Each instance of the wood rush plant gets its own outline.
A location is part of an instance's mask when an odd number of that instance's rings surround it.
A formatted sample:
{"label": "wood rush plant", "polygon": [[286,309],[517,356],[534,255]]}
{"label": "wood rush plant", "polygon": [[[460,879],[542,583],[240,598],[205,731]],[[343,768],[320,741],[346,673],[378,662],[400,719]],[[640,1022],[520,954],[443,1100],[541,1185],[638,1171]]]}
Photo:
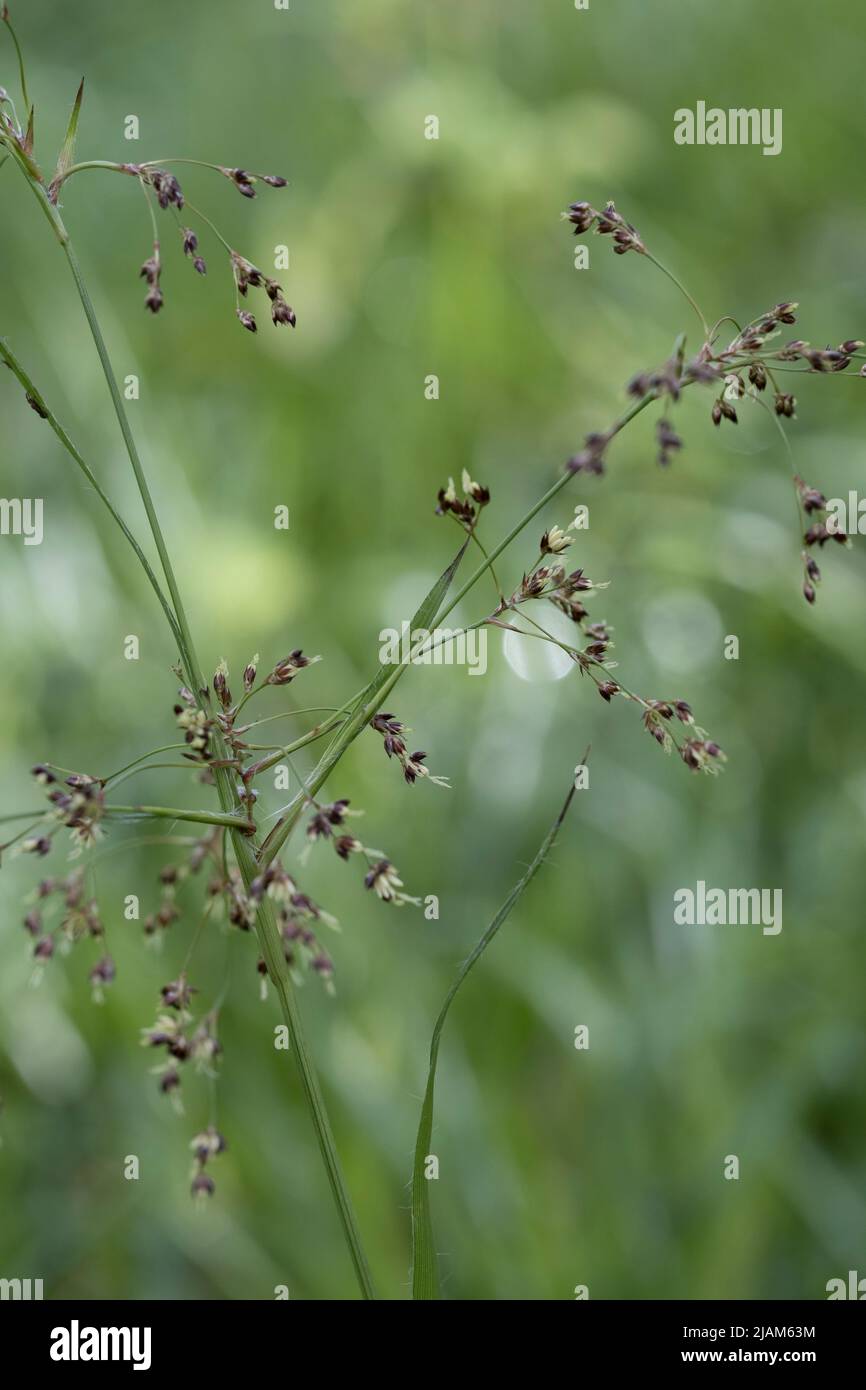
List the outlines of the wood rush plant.
{"label": "wood rush plant", "polygon": [[[143,922],[145,936],[156,940],[182,922],[177,887],[198,874],[201,882],[199,920],[192,924],[185,968],[161,990],[156,1019],[143,1032],[143,1044],[159,1057],[158,1086],[176,1104],[190,1067],[214,1075],[220,1061],[219,1002],[200,1002],[191,967],[208,918],[255,939],[248,966],[277,999],[361,1293],[375,1297],[370,1270],[296,999],[296,986],[308,973],[330,988],[334,968],[324,940],[336,921],[304,892],[290,855],[296,830],[302,833],[304,851],[334,854],[388,910],[418,906],[386,852],[363,843],[353,828],[356,808],[337,795],[339,765],[359,736],[379,739],[413,796],[448,783],[428,770],[426,753],[407,742],[408,730],[394,711],[396,686],[419,658],[433,651],[444,619],[484,580],[495,593],[464,632],[499,627],[560,648],[606,703],[633,706],[650,736],[692,772],[717,772],[725,758],[721,748],[699,725],[684,698],[643,696],[627,686],[612,655],[611,630],[590,608],[601,585],[568,561],[578,522],[547,525],[508,581],[500,559],[577,474],[602,474],[617,435],[647,410],[656,409],[657,461],[667,466],[683,446],[672,418],[682,392],[695,385],[710,392],[713,423],[736,425],[744,405],[768,409],[782,428],[795,414],[795,397],[778,382],[787,373],[824,374],[858,370],[864,344],[851,340],[827,349],[784,339],[797,305],[782,302],[743,325],[726,315],[712,324],[678,282],[700,323],[697,352],[687,353],[685,333],[677,337],[668,360],[628,382],[626,409],[608,428],[591,434],[536,503],[493,543],[480,535],[491,491],[465,473],[440,489],[436,511],[454,530],[456,551],[413,617],[410,649],[372,673],[367,685],[324,706],[287,707],[281,716],[255,717],[256,696],[269,687],[304,686],[318,657],[293,649],[279,659],[252,657],[235,681],[222,660],[213,668],[202,663],[106,342],[62,212],[67,186],[78,176],[118,175],[141,189],[149,252],[141,268],[148,312],[162,310],[163,247],[171,238],[199,275],[213,272],[200,253],[199,233],[211,238],[235,287],[237,319],[252,334],[264,309],[276,327],[296,327],[283,287],[227,242],[209,217],[190,204],[174,171],[184,159],[118,163],[74,156],[84,89],[79,87],[57,161],[44,166],[20,48],[4,5],[2,15],[17,70],[17,96],[0,86],[0,159],[37,204],[74,284],[143,505],[150,537],[139,541],[110,498],[110,479],[88,464],[8,342],[0,338],[0,355],[34,414],[33,427],[50,429],[126,538],[165,617],[177,648],[172,733],[109,775],[72,771],[42,760],[32,772],[45,797],[43,808],[4,816],[9,836],[1,853],[73,862],[38,883],[24,921],[37,974],[73,945],[92,952],[90,978],[97,1000],[115,977],[98,904],[85,889],[84,865],[95,844],[128,822],[159,820],[198,827],[194,835],[165,837],[183,854],[162,868],[160,908]],[[435,1025],[415,1156],[412,1203],[413,1297],[436,1298],[439,1284],[425,1167],[432,1133],[434,1088],[440,1033],[455,994],[547,856],[572,800],[574,785],[533,861],[465,962]],[[820,491],[794,477],[803,533],[803,592],[812,604],[820,576],[814,553],[828,542],[847,544]],[[191,807],[138,804],[119,788],[143,770],[179,764],[193,770],[202,790]],[[578,236],[591,231],[609,238],[617,255],[632,252],[670,275],[611,203],[600,211],[579,201],[564,214]],[[192,1192],[205,1201],[214,1193],[214,1167],[226,1144],[211,1127],[194,1137]],[[298,790],[263,831],[258,795],[261,776],[280,763],[290,766]],[[203,165],[248,200],[285,184],[284,177],[213,164]],[[297,735],[281,746],[258,742],[261,725],[280,717],[297,720]],[[574,639],[563,642],[544,626],[552,607],[572,620]],[[292,755],[317,743],[321,751],[312,772],[294,773]]]}

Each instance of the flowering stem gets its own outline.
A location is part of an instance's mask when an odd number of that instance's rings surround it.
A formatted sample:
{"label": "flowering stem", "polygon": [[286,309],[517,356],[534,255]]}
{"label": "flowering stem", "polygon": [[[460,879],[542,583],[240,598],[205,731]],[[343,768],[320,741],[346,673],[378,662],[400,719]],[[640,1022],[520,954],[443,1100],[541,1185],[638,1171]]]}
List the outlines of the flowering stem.
{"label": "flowering stem", "polygon": [[672,272],[654,255],[648,251],[644,250],[646,256],[679,290],[694,310],[702,325],[706,342],[710,337],[710,330],[706,319],[702,311],[694,299],[676,275]]}
{"label": "flowering stem", "polygon": [[[383,706],[393,688],[409,666],[425,647],[424,638],[396,667],[367,703],[355,709],[355,713],[345,721],[334,740],[322,756],[307,784],[308,791],[314,795],[323,784],[350,745],[377,711]],[[529,523],[571,480],[573,474],[565,471],[491,551],[449,602],[440,611],[431,625],[434,629],[443,622],[488,570],[499,556],[525,528]],[[303,808],[303,797],[299,794],[283,811],[284,818],[273,828],[259,851],[259,866],[266,867],[278,853],[296,825]],[[605,432],[608,442],[658,397],[653,389],[631,405]]]}
{"label": "flowering stem", "polygon": [[[304,735],[290,743],[277,748],[270,757],[262,760],[245,769],[245,775],[251,778],[279,763],[285,757],[316,740],[332,729],[339,720],[335,716],[318,725]],[[255,745],[248,745],[251,749],[255,750]]]}
{"label": "flowering stem", "polygon": [[[280,1003],[300,1074],[303,1089],[363,1298],[375,1299],[375,1292],[315,1068],[305,1042],[301,1018],[289,978],[279,926],[271,902],[264,897],[256,912],[256,934]],[[32,175],[14,149],[15,158],[64,252],[87,319],[167,583],[176,620],[172,625],[190,685],[203,707],[209,707],[209,693],[196,657],[190,629],[167,549],[101,329],[67,231],[55,206],[49,200],[44,185]],[[259,871],[245,822],[228,816],[236,861],[247,890]],[[224,812],[228,813],[235,802],[233,779],[226,768],[215,769],[215,780]],[[217,729],[214,739],[219,757],[225,754],[224,741]]]}
{"label": "flowering stem", "polygon": [[4,6],[3,20],[10,35],[15,48],[18,62],[20,83],[25,112],[29,111],[30,105],[26,80],[25,69],[22,52],[18,39]]}
{"label": "flowering stem", "polygon": [[239,830],[248,834],[254,827],[252,823],[244,817],[233,814],[225,814],[177,808],[143,805],[121,805],[112,803],[104,807],[106,814],[113,814],[186,821],[187,822],[210,824]]}
{"label": "flowering stem", "polygon": [[162,606],[175,638],[179,643],[180,635],[175,616],[157,579],[139,544],[68,435],[47,405],[7,344],[0,338],[0,356],[19,381],[26,393],[28,401],[48,423],[62,444],[90,483],[135,552]]}
{"label": "flowering stem", "polygon": [[161,753],[181,749],[188,749],[188,743],[174,743],[169,745],[164,745],[148,751],[105,777],[101,779],[104,785],[114,781],[127,772],[143,763],[149,758]]}

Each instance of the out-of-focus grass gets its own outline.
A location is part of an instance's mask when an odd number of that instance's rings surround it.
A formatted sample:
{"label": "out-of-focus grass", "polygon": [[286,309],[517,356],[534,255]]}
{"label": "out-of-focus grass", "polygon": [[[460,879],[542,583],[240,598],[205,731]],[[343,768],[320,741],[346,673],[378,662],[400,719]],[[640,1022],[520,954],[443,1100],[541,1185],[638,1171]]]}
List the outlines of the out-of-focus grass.
{"label": "out-of-focus grass", "polygon": [[[285,242],[297,332],[243,334],[217,246],[202,233],[208,280],[195,278],[165,228],[164,314],[145,316],[137,273],[151,236],[134,183],[88,172],[68,185],[63,204],[121,372],[142,379],[133,416],[206,662],[275,658],[296,645],[326,657],[292,690],[300,704],[337,703],[372,673],[381,627],[400,624],[449,555],[455,536],[431,513],[437,487],[465,466],[494,491],[485,533],[500,535],[548,484],[586,431],[614,418],[629,375],[664,358],[690,311],[651,266],[591,241],[591,269],[578,274],[558,211],[574,197],[613,198],[713,316],[757,314],[782,297],[801,300],[801,335],[821,342],[864,334],[858,119],[866,20],[842,0],[709,6],[476,3],[258,6],[151,3],[146,13],[93,0],[19,14],[45,164],[85,71],[80,157],[194,156],[286,174],[292,185],[249,204],[200,169],[183,184],[243,252],[266,266]],[[395,858],[411,891],[440,896],[439,922],[376,904],[349,867],[315,855],[302,881],[341,920],[335,1001],[309,987],[302,998],[377,1277],[387,1294],[406,1294],[410,1161],[431,1025],[451,978],[559,804],[563,777],[592,739],[592,781],[552,859],[455,1007],[443,1048],[434,1139],[442,1173],[433,1195],[448,1296],[463,1298],[567,1298],[580,1282],[596,1297],[812,1297],[862,1257],[864,1239],[862,846],[866,825],[864,567],[860,551],[828,554],[817,609],[802,604],[789,466],[769,421],[753,412],[737,430],[711,431],[708,399],[692,391],[677,416],[687,449],[662,474],[645,416],[617,441],[605,479],[576,482],[539,526],[591,505],[577,563],[613,585],[595,603],[615,627],[623,675],[636,690],[688,699],[731,758],[723,778],[695,780],[656,749],[626,706],[606,708],[576,674],[551,686],[520,683],[492,640],[488,675],[422,668],[401,682],[395,706],[454,790],[405,786],[374,740],[355,744],[330,789],[364,810],[363,837]],[[273,1007],[260,1004],[252,943],[212,933],[195,956],[204,999],[220,990],[231,948],[217,1117],[230,1142],[207,1213],[190,1207],[187,1140],[208,1119],[208,1091],[190,1084],[183,1121],[160,1098],[137,1036],[187,952],[192,914],[153,957],[121,910],[129,892],[154,906],[160,852],[112,837],[94,872],[119,976],[102,1010],[90,1005],[83,951],[53,964],[36,991],[20,918],[35,866],[11,858],[2,868],[0,1274],[42,1277],[51,1296],[225,1298],[353,1296],[352,1278],[289,1059],[272,1048]],[[172,737],[173,655],[150,595],[93,499],[7,379],[3,391],[3,495],[44,497],[47,539],[39,549],[0,540],[4,811],[33,802],[27,768],[41,757],[103,773]],[[42,220],[11,169],[2,170],[2,331],[139,530],[141,518],[78,309]],[[858,380],[805,380],[793,436],[797,469],[833,497],[860,485],[864,399]],[[672,112],[697,101],[784,108],[784,154],[674,147]],[[674,928],[672,892],[694,881],[784,888],[784,931]],[[157,772],[128,785],[168,804],[202,795],[185,773]],[[510,582],[532,558],[530,543],[499,566]],[[270,525],[278,502],[292,509],[288,535]],[[123,141],[126,114],[140,116],[141,142]],[[141,661],[122,659],[126,634],[140,635]],[[725,634],[740,637],[740,661],[721,659]],[[141,1157],[140,1181],[123,1180],[125,1155]],[[573,1050],[576,1024],[590,1025],[590,1051]],[[721,1177],[729,1153],[740,1155],[740,1182]],[[440,115],[439,142],[422,139],[427,114]],[[424,399],[427,374],[440,376],[440,401]]]}

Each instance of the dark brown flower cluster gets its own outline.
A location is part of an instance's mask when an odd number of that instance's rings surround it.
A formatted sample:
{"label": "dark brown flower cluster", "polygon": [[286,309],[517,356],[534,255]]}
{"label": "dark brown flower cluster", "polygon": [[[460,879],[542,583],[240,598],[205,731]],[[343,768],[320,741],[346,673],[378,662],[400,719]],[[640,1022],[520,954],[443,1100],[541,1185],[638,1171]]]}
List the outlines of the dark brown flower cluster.
{"label": "dark brown flower cluster", "polygon": [[[100,779],[84,774],[71,774],[61,783],[49,766],[38,764],[31,773],[39,784],[49,788],[48,799],[52,805],[56,819],[70,829],[75,852],[79,852],[93,844],[99,836],[101,822],[104,812],[104,784]],[[23,849],[43,855],[50,849],[50,838],[41,835],[32,843],[26,842]]]}
{"label": "dark brown flower cluster", "polygon": [[193,843],[186,860],[178,864],[166,864],[160,871],[159,878],[161,901],[157,911],[146,915],[143,922],[143,930],[146,937],[155,940],[175,922],[181,915],[177,899],[178,892],[188,879],[198,874],[205,863],[209,861],[213,865],[214,875],[209,884],[207,891],[209,897],[213,898],[225,890],[222,866],[222,830],[215,829]]}
{"label": "dark brown flower cluster", "polygon": [[193,762],[209,763],[212,757],[211,739],[214,722],[201,707],[188,687],[183,686],[178,690],[179,700],[173,707],[177,725],[183,734],[189,750],[182,755]]}
{"label": "dark brown flower cluster", "polygon": [[575,236],[581,235],[594,227],[598,235],[611,235],[615,254],[622,255],[631,250],[641,254],[646,254],[646,248],[640,236],[634,227],[623,219],[616,209],[614,203],[610,200],[600,213],[587,202],[573,202],[562,215],[573,227]]}
{"label": "dark brown flower cluster", "polygon": [[198,239],[196,233],[190,228],[182,226],[180,229],[184,254],[191,259],[195,270],[202,275],[206,274],[206,263],[198,253]]}
{"label": "dark brown flower cluster", "polygon": [[140,276],[146,279],[148,290],[145,300],[145,307],[153,313],[158,313],[164,302],[162,292],[160,288],[161,263],[159,243],[155,241],[153,245],[153,254],[141,265]]}
{"label": "dark brown flower cluster", "polygon": [[[607,432],[587,435],[584,448],[565,463],[569,472],[602,473],[607,445],[625,422],[649,401],[665,399],[676,404],[684,387],[696,383],[709,384],[718,391],[711,408],[711,419],[717,427],[725,421],[737,426],[739,419],[737,403],[746,397],[758,402],[770,384],[773,390],[772,410],[780,420],[796,418],[797,402],[795,395],[779,386],[775,372],[780,369],[801,374],[839,374],[859,360],[859,376],[866,376],[863,339],[848,338],[836,347],[816,348],[804,339],[791,340],[780,347],[774,344],[784,328],[797,323],[797,302],[783,300],[742,327],[726,315],[710,330],[703,319],[705,335],[698,354],[687,362],[684,357],[685,336],[680,334],[673,354],[660,368],[636,374],[627,385],[627,392],[638,404]],[[575,202],[564,215],[578,235],[592,229],[612,235],[618,252],[634,249],[650,255],[632,227],[625,223],[611,203],[600,213],[587,202]],[[657,457],[660,464],[667,466],[684,445],[666,411],[656,425]],[[844,543],[847,538],[827,526],[825,517],[816,518],[805,530],[805,546],[822,545],[831,537]],[[816,563],[804,552],[805,579],[802,592],[809,603],[814,603],[819,572]],[[728,321],[738,329],[725,348],[718,345],[719,329]],[[801,369],[788,365],[802,363]]]}
{"label": "dark brown flower cluster", "polygon": [[[170,212],[177,219],[184,255],[190,259],[197,274],[206,275],[207,266],[199,251],[198,235],[194,228],[181,221],[179,214],[185,208],[195,216],[199,215],[187,201],[177,177],[168,170],[149,164],[124,163],[113,166],[118,171],[137,178],[147,193],[152,194],[161,210]],[[238,295],[245,296],[250,286],[264,288],[271,302],[271,316],[273,324],[295,326],[297,316],[285,299],[282,287],[276,280],[265,275],[249,261],[223,242],[227,250],[235,284]],[[149,284],[144,306],[155,315],[164,305],[164,296],[160,286],[161,262],[159,241],[155,240],[152,255],[143,263],[140,274]],[[229,179],[244,197],[255,198],[255,184],[260,181],[274,188],[285,187],[288,181],[277,175],[253,175],[242,169],[213,165],[214,170]],[[244,327],[253,332],[257,331],[256,318],[237,303],[237,316]],[[55,181],[51,188],[52,200],[56,201],[60,185]]]}
{"label": "dark brown flower cluster", "polygon": [[306,835],[309,841],[328,840],[336,845],[341,837],[335,836],[334,831],[344,825],[350,803],[348,799],[339,799],[328,805],[317,805],[307,827]]}
{"label": "dark brown flower cluster", "polygon": [[190,1061],[196,1069],[211,1077],[215,1076],[215,1066],[222,1052],[217,1031],[217,1015],[214,1010],[195,1022],[190,1007],[193,997],[198,991],[189,982],[183,971],[176,979],[163,986],[160,993],[160,1010],[153,1025],[142,1030],[142,1046],[165,1049],[165,1060],[155,1068],[161,1092],[171,1097],[177,1109],[181,1109],[179,1095],[182,1079],[181,1068]]}
{"label": "dark brown flower cluster", "polygon": [[428,754],[422,750],[409,753],[403,735],[410,730],[391,713],[381,712],[370,721],[370,727],[383,736],[383,744],[384,750],[390,759],[393,755],[400,762],[406,782],[411,785],[419,778],[428,778],[434,784],[446,787],[449,785],[448,779],[440,776],[434,776],[424,764]]}
{"label": "dark brown flower cluster", "polygon": [[[666,752],[675,747],[687,767],[693,771],[716,771],[718,762],[726,760],[720,746],[696,726],[690,706],[682,700],[653,700],[640,701],[644,706],[643,725]],[[674,732],[674,720],[688,727],[689,735],[682,742],[678,741]]]}
{"label": "dark brown flower cluster", "polygon": [[584,446],[579,452],[567,460],[566,467],[570,473],[585,473],[600,475],[604,472],[604,458],[611,436],[605,433],[593,432],[585,437]]}
{"label": "dark brown flower cluster", "polygon": [[[36,905],[30,908],[23,920],[23,925],[33,941],[33,956],[40,965],[51,959],[57,950],[67,951],[84,939],[100,942],[100,949],[104,950],[104,928],[96,899],[86,897],[84,871],[79,868],[64,878],[45,878],[39,883],[33,900]],[[94,1000],[101,1003],[104,985],[112,983],[115,977],[115,967],[111,956],[103,953],[89,972]],[[60,914],[54,926],[49,925],[49,918]]]}
{"label": "dark brown flower cluster", "polygon": [[[293,310],[285,301],[281,285],[274,279],[267,276],[248,260],[233,250],[230,257],[237,291],[240,296],[246,297],[250,287],[257,288],[264,288],[271,303],[271,318],[275,325],[284,324],[294,327],[296,323],[296,316]],[[237,316],[245,328],[252,332],[257,332],[257,323],[252,313],[243,309],[238,305]]]}
{"label": "dark brown flower cluster", "polygon": [[472,480],[467,470],[463,469],[461,484],[462,496],[458,494],[453,479],[449,478],[447,487],[439,490],[436,515],[453,515],[467,531],[472,531],[479,513],[489,503],[491,494],[488,488]]}
{"label": "dark brown flower cluster", "polygon": [[271,175],[252,174],[240,168],[229,168],[222,166],[216,166],[221,174],[229,179],[243,196],[249,199],[255,198],[255,184],[259,180],[269,186],[275,188],[287,187],[287,180],[281,176]]}
{"label": "dark brown flower cluster", "polygon": [[279,686],[286,685],[292,682],[301,670],[321,660],[321,656],[309,657],[305,656],[301,649],[295,649],[277,663],[265,679],[266,684]]}
{"label": "dark brown flower cluster", "polygon": [[[828,346],[823,349],[816,349],[803,340],[796,340],[787,344],[779,353],[779,360],[790,362],[801,360],[807,363],[810,371],[817,373],[836,373],[845,371],[850,365],[855,356],[866,345],[862,340],[848,339],[836,348]],[[860,376],[866,375],[866,364],[859,371]]]}
{"label": "dark brown flower cluster", "polygon": [[181,210],[184,206],[185,199],[180,185],[176,177],[169,171],[157,168],[142,166],[139,175],[144,183],[152,188],[161,209],[166,210],[171,207]]}
{"label": "dark brown flower cluster", "polygon": [[396,868],[389,860],[382,858],[375,863],[365,877],[365,885],[369,890],[374,891],[382,901],[399,905],[409,902],[417,904],[419,900],[409,897],[401,891],[403,887],[403,882]]}
{"label": "dark brown flower cluster", "polygon": [[214,1158],[225,1151],[227,1147],[225,1137],[214,1127],[210,1125],[207,1129],[195,1136],[190,1145],[194,1155],[191,1188],[191,1193],[194,1198],[200,1199],[212,1196],[215,1190],[215,1183],[207,1168],[208,1163]]}
{"label": "dark brown flower cluster", "polygon": [[684,442],[669,422],[668,417],[664,416],[657,421],[656,430],[656,435],[658,447],[658,465],[665,467],[670,464],[672,455],[682,449]]}
{"label": "dark brown flower cluster", "polygon": [[[519,612],[523,605],[541,600],[550,603],[573,621],[585,640],[582,648],[562,642],[555,643],[567,652],[583,675],[589,676],[595,683],[601,698],[608,704],[617,695],[643,709],[643,725],[665,752],[675,748],[689,770],[715,772],[726,758],[721,749],[694,721],[690,706],[685,701],[648,699],[633,693],[611,674],[618,664],[610,659],[613,642],[613,631],[605,620],[592,620],[583,598],[607,587],[589,579],[581,567],[567,574],[562,564],[537,564],[524,578],[509,599],[503,598],[489,621],[511,629],[511,624],[501,622],[501,615],[508,612]],[[563,550],[574,541],[572,537],[555,525],[542,535],[540,546],[542,555]],[[525,635],[554,640],[539,623]],[[677,723],[687,726],[688,736],[679,739],[673,729]]]}
{"label": "dark brown flower cluster", "polygon": [[844,546],[849,546],[850,542],[844,529],[838,524],[835,516],[828,516],[826,498],[821,492],[805,483],[801,477],[795,475],[794,481],[801,512],[804,517],[804,548],[802,555],[804,570],[803,593],[809,605],[815,604],[816,588],[821,579],[821,571],[809,549],[815,545],[822,549],[829,539]]}
{"label": "dark brown flower cluster", "polygon": [[[249,900],[253,910],[266,894],[276,906],[283,947],[284,957],[295,982],[301,983],[304,971],[311,971],[319,977],[330,993],[333,989],[334,964],[316,936],[317,924],[323,924],[334,930],[340,929],[337,920],[301,891],[294,879],[277,860],[273,860],[264,872],[251,884]],[[264,959],[258,959],[257,969],[261,977],[263,998],[269,970]]]}

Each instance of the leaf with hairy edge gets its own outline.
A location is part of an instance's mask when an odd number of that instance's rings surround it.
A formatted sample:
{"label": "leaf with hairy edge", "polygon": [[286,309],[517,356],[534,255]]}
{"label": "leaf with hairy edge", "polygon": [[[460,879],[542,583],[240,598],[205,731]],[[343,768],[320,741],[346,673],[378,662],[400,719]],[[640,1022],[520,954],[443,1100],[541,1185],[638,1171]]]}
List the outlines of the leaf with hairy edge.
{"label": "leaf with hairy edge", "polygon": [[60,152],[51,188],[56,188],[61,183],[72,163],[84,88],[84,78],[82,78],[73,105],[68,124],[64,143]]}
{"label": "leaf with hairy edge", "polygon": [[[416,1300],[436,1300],[440,1297],[438,1262],[432,1224],[429,1193],[429,1182],[424,1173],[432,1139],[435,1081],[441,1033],[450,1007],[461,985],[500,928],[547,857],[571,804],[576,787],[572,785],[564,804],[527,871],[505,901],[465,962],[447,995],[434,1027],[430,1050],[428,1077],[416,1141],[412,1186],[412,1297]],[[581,762],[586,763],[590,752],[588,747]]]}
{"label": "leaf with hairy edge", "polygon": [[[448,567],[439,577],[419,606],[411,620],[410,633],[419,629],[427,630],[430,623],[433,622],[449,589],[455,573],[468,547],[470,538],[468,537]],[[357,708],[365,706],[371,701],[391,673],[390,667],[380,666],[379,670],[359,698]]]}
{"label": "leaf with hairy edge", "polygon": [[27,129],[23,139],[22,146],[24,152],[27,156],[31,156],[34,148],[34,129],[35,109],[32,105],[30,108]]}

